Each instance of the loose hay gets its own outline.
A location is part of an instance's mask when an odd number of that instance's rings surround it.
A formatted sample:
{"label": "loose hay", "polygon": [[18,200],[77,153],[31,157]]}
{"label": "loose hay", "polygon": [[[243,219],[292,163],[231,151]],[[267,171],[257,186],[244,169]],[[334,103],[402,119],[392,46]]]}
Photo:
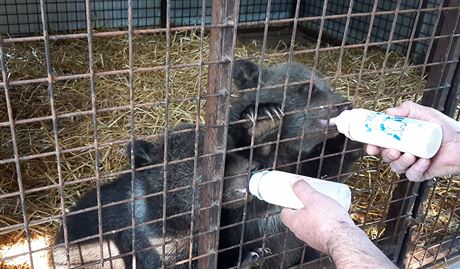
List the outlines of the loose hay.
{"label": "loose hay", "polygon": [[[404,57],[393,52],[389,54],[386,67],[397,70],[383,73],[365,74],[359,79],[359,72],[363,55],[363,48],[344,50],[342,66],[337,80],[332,79],[330,83],[340,92],[354,102],[355,106],[382,110],[405,99],[414,99],[415,93],[425,87],[423,77],[418,69],[404,67]],[[359,223],[374,223],[384,219],[387,210],[389,195],[394,187],[392,183],[399,177],[386,166],[379,166],[380,159],[366,156],[361,164],[363,171],[351,177],[348,182],[354,190],[353,218]],[[128,75],[114,75],[95,78],[96,106],[98,110],[119,107],[124,110],[98,112],[97,117],[98,142],[102,144],[130,138],[130,96]],[[165,71],[160,69],[146,73],[134,73],[135,131],[136,136],[146,136],[164,132]],[[170,69],[170,98],[168,126],[174,126],[180,123],[193,123],[196,119],[197,106],[203,107],[204,102],[198,104],[194,98],[198,93],[205,94],[207,85],[207,66],[203,67],[201,77],[198,66],[180,69]],[[12,80],[46,77],[46,62],[43,43],[22,43],[6,46],[6,64]],[[47,85],[33,84],[10,88],[10,95],[15,120],[52,115]],[[86,39],[51,42],[51,64],[56,75],[84,74],[88,72],[88,48]],[[92,110],[89,78],[54,82],[55,107],[58,114]],[[94,71],[99,72],[128,68],[128,40],[126,36],[93,38]],[[55,151],[52,120],[45,120],[38,123],[16,125],[18,149],[21,156]],[[58,119],[58,142],[61,150],[94,145],[93,115],[89,114]],[[26,190],[58,183],[56,159],[53,155],[21,162],[22,181]],[[134,36],[134,67],[164,66],[166,57],[165,36],[161,34]],[[86,150],[61,154],[62,180],[67,183],[80,179],[90,179],[95,176],[95,149]],[[29,222],[61,214],[59,192],[57,188],[26,194],[27,215]],[[170,56],[171,64],[198,63],[200,58],[200,37],[198,32],[180,32],[172,35]],[[128,163],[123,154],[124,143],[100,149],[100,174],[104,182],[113,179],[112,173],[125,169]],[[0,200],[0,228],[23,223],[19,196]],[[17,177],[14,163],[0,165],[0,193],[18,192]],[[336,77],[339,50],[329,50],[319,53],[318,70],[328,76]],[[67,208],[86,191],[95,187],[93,179],[85,182],[66,185],[64,192],[64,202]],[[364,72],[381,71],[386,51],[370,47],[364,65]],[[0,127],[0,159],[13,158],[10,128]],[[236,49],[236,58],[260,56],[260,43],[239,43]],[[59,223],[58,219],[30,226],[33,235],[52,235]],[[279,42],[277,46],[266,50],[266,64],[287,61],[287,56],[270,56],[270,54],[289,51],[287,44]],[[378,238],[385,229],[383,224],[373,224],[363,227],[372,238]],[[310,65],[314,63],[314,53],[295,55],[294,60]],[[4,92],[0,96],[0,122],[8,121]],[[4,242],[23,237],[23,229],[18,229],[3,236]],[[202,52],[205,60],[208,54],[208,41],[206,35]],[[312,49],[312,45],[296,44],[295,50]],[[198,118],[203,121],[203,109]],[[457,191],[460,182],[455,180]]]}

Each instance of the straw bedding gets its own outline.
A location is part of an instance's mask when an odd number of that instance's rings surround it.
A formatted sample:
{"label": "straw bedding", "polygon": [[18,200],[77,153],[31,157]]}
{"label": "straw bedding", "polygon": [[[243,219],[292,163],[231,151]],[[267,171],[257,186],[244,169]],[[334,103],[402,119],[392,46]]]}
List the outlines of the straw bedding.
{"label": "straw bedding", "polygon": [[[414,100],[421,96],[417,92],[424,87],[424,78],[418,69],[404,67],[404,57],[393,52],[389,54],[386,67],[398,70],[384,73],[365,74],[359,79],[359,72],[363,55],[363,48],[344,50],[341,69],[337,79],[331,79],[330,84],[354,102],[354,106],[382,110],[406,99]],[[378,158],[365,156],[355,169],[361,169],[347,181],[354,191],[352,216],[357,223],[364,223],[363,228],[371,238],[378,238],[386,228],[379,221],[384,220],[391,191],[399,177],[385,165],[381,165]],[[94,105],[98,110],[123,106],[123,110],[98,112],[96,121],[98,142],[103,144],[130,138],[130,106],[129,75],[96,76],[94,84],[96,98]],[[163,132],[165,123],[165,105],[161,102],[165,97],[165,69],[133,75],[135,110],[135,136],[148,136]],[[199,66],[180,69],[171,69],[169,83],[169,109],[168,126],[174,126],[180,123],[194,123],[197,118],[197,106],[203,109],[204,101],[198,104],[194,97],[200,92],[205,94],[207,69],[204,65],[200,76]],[[71,184],[78,179],[95,177],[95,152],[92,148],[81,151],[62,153],[60,157],[61,176],[66,185],[63,193],[64,203],[67,208],[86,191],[96,186],[94,180]],[[5,47],[7,67],[12,80],[46,77],[46,61],[43,44],[38,42],[9,45]],[[15,120],[52,115],[47,83],[10,87],[10,97]],[[88,72],[88,48],[86,39],[51,42],[51,64],[56,75],[80,74]],[[61,114],[92,110],[93,105],[90,90],[90,80],[85,78],[54,82],[53,87],[56,113]],[[16,138],[20,156],[55,151],[55,142],[52,120],[46,120],[36,123],[16,125]],[[98,72],[124,69],[128,68],[128,40],[126,36],[93,38],[94,71]],[[94,145],[94,131],[92,113],[57,120],[59,148],[63,150]],[[25,190],[59,183],[56,156],[52,155],[21,162],[22,182]],[[134,67],[162,66],[166,63],[166,40],[164,34],[134,36]],[[59,215],[61,211],[61,200],[58,187],[26,194],[27,220],[32,221]],[[178,64],[197,63],[200,59],[200,36],[198,32],[178,32],[171,36],[170,60],[172,65]],[[128,163],[123,154],[124,142],[100,149],[101,162],[99,168],[103,182],[114,179],[113,173],[127,168]],[[19,196],[0,200],[0,228],[24,222]],[[0,165],[0,193],[10,193],[19,191],[15,163]],[[320,51],[317,66],[319,71],[328,76],[336,76],[340,50]],[[385,50],[370,47],[363,66],[365,72],[380,71],[385,57]],[[0,159],[14,158],[10,130],[0,126]],[[236,57],[257,57],[260,53],[260,42],[247,42],[237,44]],[[280,41],[277,45],[266,50],[265,64],[287,61],[287,56],[269,56],[274,52],[288,52],[290,48]],[[60,220],[56,219],[31,226],[33,236],[53,234]],[[5,232],[0,236],[6,245],[24,237],[24,230],[18,229]],[[0,92],[0,122],[8,121],[4,92]],[[295,55],[294,60],[310,65],[314,64],[314,53]],[[441,201],[447,187],[444,180],[438,183],[437,199]],[[430,214],[441,213],[441,203],[431,203]],[[315,48],[310,44],[296,44],[294,51]],[[209,53],[206,34],[202,51],[205,61]],[[450,188],[459,193],[460,181],[455,179]],[[449,204],[458,206],[458,199],[449,199]],[[203,121],[203,111],[200,109],[199,121]]]}

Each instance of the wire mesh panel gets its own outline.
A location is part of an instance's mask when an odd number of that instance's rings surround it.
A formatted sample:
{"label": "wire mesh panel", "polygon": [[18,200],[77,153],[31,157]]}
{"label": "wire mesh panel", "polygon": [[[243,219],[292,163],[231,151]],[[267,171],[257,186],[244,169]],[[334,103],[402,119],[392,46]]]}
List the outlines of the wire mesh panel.
{"label": "wire mesh panel", "polygon": [[[416,19],[419,27],[416,31],[415,37],[425,37],[429,36],[433,29],[436,18],[435,9],[440,5],[440,1],[406,1],[402,1],[398,4],[398,1],[379,1],[376,11],[377,15],[373,18],[372,30],[370,38],[370,42],[375,42],[389,40],[393,21],[396,20],[396,27],[391,36],[392,41],[403,40],[410,38]],[[366,38],[371,16],[361,16],[359,14],[372,12],[373,2],[365,1],[353,1],[352,11],[351,14],[356,14],[350,20],[348,28],[350,34],[346,36],[346,41],[350,43],[362,43]],[[340,17],[342,18],[327,20],[324,25],[324,34],[332,37],[342,39],[346,23],[346,17]],[[302,16],[321,16],[324,0],[304,2],[302,8]],[[351,1],[328,1],[326,15],[342,15],[346,14]],[[418,62],[422,61],[427,52],[428,46],[425,42],[415,42],[412,48],[414,50],[413,61]],[[408,43],[404,42],[400,43],[396,42],[391,45],[393,50],[404,53],[408,50]],[[319,21],[314,21],[305,23],[305,27],[318,31],[320,25]],[[423,5],[424,11],[419,10],[419,3]],[[396,16],[394,10],[398,6],[398,13]]]}
{"label": "wire mesh panel", "polygon": [[[20,1],[14,1],[4,0],[0,3],[1,11],[0,32],[15,35],[25,35],[39,32],[43,30],[40,20],[40,6],[39,1],[32,1],[28,0]],[[53,32],[78,30],[86,28],[85,1],[81,0],[76,0],[72,1],[46,1],[44,6],[46,13],[48,30]],[[92,24],[94,28],[106,28],[111,29],[119,27],[127,27],[128,9],[128,1],[90,1]],[[160,1],[133,1],[133,27],[142,27],[160,25]]]}
{"label": "wire mesh panel", "polygon": [[428,185],[427,188],[427,199],[423,205],[419,210],[418,219],[420,222],[414,223],[414,232],[411,236],[412,241],[405,258],[405,264],[407,268],[419,268],[426,265],[437,264],[443,265],[448,268],[455,263],[456,258],[458,258],[459,247],[458,236],[458,213],[459,209],[457,204],[458,190],[458,177],[450,177],[452,178],[441,179]]}
{"label": "wire mesh panel", "polygon": [[[1,0],[0,5],[0,32],[12,35],[27,35],[42,31],[40,20],[40,8],[39,1],[33,1],[27,0],[19,1]],[[71,31],[85,29],[86,25],[85,6],[85,0],[58,1],[46,1],[45,5],[48,30],[54,32]],[[128,1],[114,1],[96,0],[90,1],[92,25],[95,29],[110,29],[128,26]],[[148,1],[144,0],[137,0],[132,2],[133,20],[133,28],[163,26],[166,19],[166,2],[161,0]],[[170,21],[173,26],[201,25],[201,11],[202,0],[187,1],[177,0],[171,1],[170,12]],[[242,1],[240,8],[240,21],[245,22],[263,20],[266,12],[267,0],[257,0],[253,1]],[[274,0],[271,19],[284,19],[292,16],[292,0]],[[205,1],[206,11],[205,22],[208,26],[211,21],[211,0]]]}
{"label": "wire mesh panel", "polygon": [[86,266],[115,268],[187,268],[278,268],[332,266],[331,260],[298,240],[279,220],[280,208],[258,200],[248,193],[247,185],[252,172],[275,169],[348,184],[353,191],[352,218],[393,262],[413,269],[458,256],[458,178],[437,179],[434,185],[413,183],[395,173],[377,157],[364,155],[361,144],[347,139],[326,123],[345,109],[357,107],[381,111],[410,99],[434,107],[458,119],[459,5],[458,1],[290,1],[286,0],[240,1],[134,1],[4,1],[0,3],[0,52],[2,68],[0,105],[0,268],[80,268]]}

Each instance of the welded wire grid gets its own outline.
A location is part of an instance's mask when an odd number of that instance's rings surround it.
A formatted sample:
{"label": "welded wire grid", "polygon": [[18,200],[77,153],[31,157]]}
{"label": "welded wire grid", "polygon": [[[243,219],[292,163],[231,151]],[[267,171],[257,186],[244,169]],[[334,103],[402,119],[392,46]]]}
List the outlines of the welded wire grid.
{"label": "welded wire grid", "polygon": [[428,191],[427,199],[425,204],[420,210],[418,221],[414,226],[414,232],[412,236],[412,244],[408,251],[405,264],[410,268],[418,268],[427,264],[436,264],[447,267],[457,260],[460,246],[458,241],[459,229],[458,221],[459,208],[454,201],[457,201],[459,193],[458,177],[451,177],[443,179],[438,179]]}
{"label": "welded wire grid", "polygon": [[[39,1],[14,1],[4,0],[0,12],[0,26],[1,32],[17,35],[29,35],[42,31],[42,25],[40,21],[40,8]],[[48,29],[54,32],[58,32],[85,29],[86,25],[85,0],[73,0],[71,1],[47,1],[45,5]],[[92,25],[96,28],[105,28],[110,29],[128,26],[128,1],[90,1]],[[191,1],[177,0],[170,3],[170,22],[172,26],[200,25],[202,18],[201,9],[202,5],[206,6],[204,20],[208,26],[211,22],[211,0],[202,1],[198,0]],[[134,28],[141,28],[157,26],[165,27],[166,15],[166,1],[158,0],[150,1],[142,0],[132,2],[132,23]],[[244,22],[259,21],[264,19],[268,1],[244,1],[240,6],[240,21]],[[283,19],[290,18],[293,13],[291,0],[275,0],[273,4],[271,19]]]}
{"label": "welded wire grid", "polygon": [[[416,17],[422,22],[420,27],[417,31],[415,37],[424,37],[429,36],[432,31],[436,17],[435,11],[427,9],[437,7],[441,2],[437,0],[431,1],[423,1],[422,6],[424,10],[420,16],[415,12],[404,12],[404,10],[411,10],[419,8],[420,1],[404,1],[399,4],[399,9],[405,13],[399,13],[396,19],[397,31],[393,34],[392,39],[396,40],[409,38],[413,29],[412,25],[418,25],[415,23]],[[380,12],[373,20],[373,30],[371,33],[371,42],[384,40],[388,40],[394,18],[394,11],[397,5],[397,1],[379,1],[377,5],[377,11]],[[370,16],[358,16],[352,18],[350,22],[352,31],[346,38],[348,43],[359,43],[366,39],[367,31],[370,21]],[[329,20],[324,26],[324,31],[327,36],[336,37],[342,37],[345,29],[345,18],[339,18],[335,20]],[[322,9],[322,0],[315,1],[303,2],[302,11],[305,16],[320,16]],[[348,1],[334,1],[330,1],[325,15],[331,15],[346,14],[348,7]],[[365,1],[354,1],[353,9],[353,13],[357,14],[370,12],[373,6],[373,2]],[[413,46],[414,51],[412,56],[414,61],[417,62],[427,53],[427,44],[423,42],[417,43]],[[391,49],[402,53],[406,53],[408,43],[393,43]],[[305,27],[317,30],[319,26],[318,22],[307,22]]]}
{"label": "welded wire grid", "polygon": [[[411,236],[411,242],[406,253],[404,264],[409,268],[418,268],[426,264],[436,264],[441,267],[445,267],[449,268],[458,262],[458,255],[460,246],[458,238],[459,234],[459,230],[458,217],[460,210],[456,202],[460,194],[459,181],[459,176],[453,176],[439,179],[426,185],[425,195],[422,193],[424,200],[417,211],[416,222],[413,223],[413,228]],[[460,103],[458,96],[454,96],[453,105],[450,116],[459,122]],[[454,81],[458,81],[458,76]]]}
{"label": "welded wire grid", "polygon": [[[208,199],[184,214],[190,214],[193,221],[199,215],[200,223],[191,222],[190,235],[182,240],[188,241],[189,257],[183,263],[216,266],[217,252],[217,246],[221,205],[223,166],[206,170],[207,176],[202,182],[196,181],[198,160],[209,158],[209,162],[224,163],[225,155],[219,150],[226,142],[226,137],[215,143],[205,141],[205,154],[200,156],[197,137],[194,142],[195,154],[189,160],[167,161],[168,135],[163,136],[165,147],[163,163],[135,169],[132,160],[130,168],[113,171],[101,170],[105,150],[120,147],[138,138],[158,138],[158,134],[173,132],[171,119],[173,103],[190,102],[197,103],[191,121],[196,127],[187,131],[199,134],[203,104],[206,100],[206,126],[218,133],[226,130],[230,123],[226,122],[232,88],[229,78],[216,83],[233,65],[236,42],[237,25],[242,28],[263,27],[259,54],[247,58],[262,65],[272,58],[290,63],[303,57],[312,59],[308,63],[317,71],[322,54],[337,51],[338,55],[332,71],[325,75],[335,89],[340,78],[357,79],[357,87],[347,95],[354,105],[377,109],[381,107],[380,103],[395,105],[406,99],[419,100],[423,93],[449,88],[442,75],[428,73],[433,67],[440,67],[442,74],[459,63],[455,53],[445,52],[446,57],[432,60],[430,53],[439,42],[448,43],[448,50],[455,50],[460,38],[456,26],[452,32],[440,34],[441,18],[448,12],[456,12],[455,25],[458,25],[459,7],[456,1],[377,1],[370,3],[362,1],[314,1],[307,4],[303,1],[242,1],[232,8],[233,1],[217,1],[220,8],[231,7],[224,15],[211,23],[211,1],[45,1],[5,1],[0,4],[2,88],[6,106],[2,108],[7,116],[0,124],[1,131],[9,133],[6,145],[10,154],[2,155],[0,161],[2,166],[15,165],[11,179],[16,182],[16,190],[1,194],[0,199],[15,199],[23,218],[19,223],[0,227],[0,233],[6,234],[19,230],[25,231],[26,251],[15,256],[27,256],[31,268],[41,268],[32,262],[33,254],[50,248],[32,249],[32,227],[59,221],[66,227],[64,219],[69,198],[66,188],[83,183],[90,184],[99,191],[101,184],[124,173],[131,173],[133,180],[137,171],[193,160],[194,165],[193,190],[202,199]],[[383,178],[389,172],[387,167],[369,157],[363,157],[355,168],[349,181],[354,187],[355,196],[362,193],[369,199],[353,208],[352,217],[392,259],[397,262],[411,206],[418,195],[417,190],[405,180],[394,175],[381,182],[364,184],[356,182],[368,181],[366,174],[373,172]],[[424,216],[420,221],[414,247],[409,249],[410,266],[419,267],[458,253],[458,208],[456,204],[458,186],[454,179],[438,182],[431,190]],[[202,41],[195,59],[191,62],[171,61],[172,34],[185,30],[199,30],[201,42],[209,30],[227,34],[209,47],[210,58],[206,57],[207,49]],[[32,77],[15,76],[12,67],[6,65],[11,47],[26,44],[33,47],[44,47],[44,60],[34,67],[43,71]],[[57,86],[73,80],[87,81],[91,106],[62,112],[55,109],[58,98],[55,93]],[[54,42],[61,41],[87,43],[83,69],[57,73],[53,59]],[[16,109],[11,94],[25,87],[36,87],[38,91],[46,91],[49,99],[49,112],[30,117],[15,114]],[[98,38],[118,37],[127,40],[127,57],[112,69],[98,69],[94,43]],[[18,147],[17,131],[22,125],[51,124],[53,137],[48,139],[49,150],[42,152],[31,152]],[[62,148],[59,123],[84,117],[90,118],[93,135],[85,146]],[[166,52],[160,63],[136,67],[136,38],[154,34],[163,35]],[[92,176],[65,182],[62,170],[61,157],[76,152],[84,152],[93,159]],[[122,85],[129,94],[129,98],[121,105],[113,107],[98,103],[96,80],[116,80],[121,77],[126,79]],[[45,186],[24,187],[24,177],[29,163],[39,159],[46,159],[56,164],[55,179]],[[59,194],[59,210],[48,217],[34,218],[28,207],[27,197],[55,189]],[[126,112],[131,132],[125,136],[106,139],[101,138],[99,118],[106,114]],[[165,90],[161,97],[150,100],[136,100],[137,78],[143,74],[160,75]],[[175,71],[198,69],[196,96],[174,96],[171,76]],[[136,109],[146,109],[156,107],[158,113],[163,113],[163,123],[156,133],[136,133]],[[404,93],[401,81],[407,70],[417,70],[422,81],[428,74],[436,77],[430,85]],[[288,28],[288,49],[281,53],[268,49],[271,29],[276,27]],[[353,49],[361,49],[358,72],[347,73],[344,69],[344,55]],[[381,77],[375,95],[359,98],[361,86],[369,75]],[[400,73],[399,82],[391,96],[385,96],[385,75],[392,72]],[[365,71],[372,51],[378,47],[385,52],[381,64],[372,71]],[[405,58],[402,66],[388,66],[395,49]],[[162,258],[166,255],[165,247],[166,199],[163,204]],[[242,263],[242,245],[246,243],[241,232],[240,243],[232,247],[239,250],[238,265]],[[167,182],[171,176],[164,172],[164,191],[146,196],[168,195]],[[297,47],[296,42],[306,33],[312,44]],[[283,142],[280,128],[277,135],[274,167],[276,164],[279,144]],[[207,69],[211,72],[207,83],[208,91],[204,91],[205,83],[201,80]],[[253,131],[249,148],[251,164],[255,143]],[[104,232],[100,223],[97,238],[101,244]],[[234,225],[245,229],[246,221],[244,213],[243,219]],[[389,193],[397,188],[400,194],[383,196],[381,191]],[[265,90],[259,75],[257,92]],[[263,248],[268,238],[276,235],[264,235],[261,239]],[[308,140],[308,134],[303,129],[300,141]],[[101,203],[98,199],[98,219],[101,224]],[[138,225],[132,215],[129,230]],[[296,165],[309,160],[302,160],[299,153]],[[373,216],[376,208],[383,213],[379,216]],[[283,97],[282,110],[289,100]],[[281,253],[276,253],[271,256],[284,255],[292,249]],[[194,254],[195,244],[199,245],[199,252]],[[102,243],[98,255],[103,258]],[[439,211],[429,211],[430,207],[437,207]],[[217,100],[223,101],[222,106],[217,106]],[[90,210],[86,209],[71,214],[77,214]],[[64,232],[66,248],[69,243]],[[324,151],[318,158],[325,158]],[[283,87],[287,90],[287,79]],[[384,202],[376,203],[377,198]],[[263,218],[270,216],[268,211]]]}

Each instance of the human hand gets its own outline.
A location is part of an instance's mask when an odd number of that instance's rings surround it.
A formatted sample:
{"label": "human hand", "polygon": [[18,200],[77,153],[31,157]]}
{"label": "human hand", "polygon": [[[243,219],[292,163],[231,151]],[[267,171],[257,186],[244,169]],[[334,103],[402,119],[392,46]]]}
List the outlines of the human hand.
{"label": "human hand", "polygon": [[441,147],[435,156],[430,159],[417,158],[413,155],[408,153],[402,153],[394,149],[384,149],[368,144],[366,150],[368,154],[373,155],[381,154],[383,161],[389,163],[393,171],[399,173],[406,173],[406,177],[412,181],[423,181],[434,177],[460,174],[460,123],[432,108],[423,106],[410,101],[406,101],[398,107],[387,109],[386,113],[392,115],[401,116],[433,122],[438,124],[442,127],[443,135]]}
{"label": "human hand", "polygon": [[305,182],[301,180],[295,183],[293,187],[294,192],[304,205],[304,208],[295,210],[285,208],[281,212],[281,221],[300,239],[305,242],[310,246],[326,254],[330,254],[332,242],[338,231],[342,231],[346,227],[355,226],[345,209],[337,202],[331,198],[324,195],[316,191]]}

